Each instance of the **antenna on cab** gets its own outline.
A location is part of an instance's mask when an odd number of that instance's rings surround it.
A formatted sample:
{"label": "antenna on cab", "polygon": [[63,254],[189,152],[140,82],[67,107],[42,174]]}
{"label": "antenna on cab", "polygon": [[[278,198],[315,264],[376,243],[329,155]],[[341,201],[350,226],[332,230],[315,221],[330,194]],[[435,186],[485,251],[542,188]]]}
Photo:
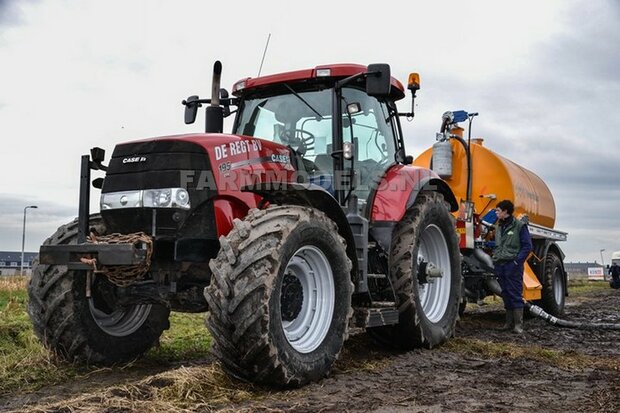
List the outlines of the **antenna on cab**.
{"label": "antenna on cab", "polygon": [[268,47],[271,35],[271,33],[269,33],[268,36],[264,50],[261,61],[257,77],[260,77],[264,61]]}

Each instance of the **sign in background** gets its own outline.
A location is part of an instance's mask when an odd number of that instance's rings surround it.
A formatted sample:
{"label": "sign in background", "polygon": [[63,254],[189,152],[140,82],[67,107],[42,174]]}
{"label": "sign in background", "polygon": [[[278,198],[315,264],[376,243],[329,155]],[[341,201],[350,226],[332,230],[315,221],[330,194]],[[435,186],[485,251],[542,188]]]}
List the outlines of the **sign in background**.
{"label": "sign in background", "polygon": [[587,269],[588,273],[588,279],[591,280],[604,280],[604,268],[600,267],[590,267]]}

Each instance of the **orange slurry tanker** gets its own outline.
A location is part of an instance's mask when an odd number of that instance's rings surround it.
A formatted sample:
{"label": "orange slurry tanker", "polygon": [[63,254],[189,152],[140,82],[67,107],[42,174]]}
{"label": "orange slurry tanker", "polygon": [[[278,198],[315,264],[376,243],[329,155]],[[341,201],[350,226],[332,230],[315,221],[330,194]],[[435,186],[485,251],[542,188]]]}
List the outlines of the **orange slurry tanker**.
{"label": "orange slurry tanker", "polygon": [[557,316],[562,315],[567,294],[567,277],[563,262],[564,255],[556,242],[567,240],[567,234],[555,229],[555,203],[549,188],[542,179],[532,172],[486,148],[481,138],[463,140],[463,128],[458,126],[458,122],[471,121],[477,113],[470,114],[462,110],[443,114],[441,130],[437,135],[437,142],[414,161],[414,165],[429,167],[447,182],[460,203],[460,208],[456,214],[462,261],[462,272],[464,280],[464,291],[461,312],[467,301],[475,302],[501,289],[495,279],[491,257],[494,241],[495,205],[502,199],[512,200],[515,206],[514,217],[527,221],[534,248],[524,267],[523,299],[535,302],[550,314]]}

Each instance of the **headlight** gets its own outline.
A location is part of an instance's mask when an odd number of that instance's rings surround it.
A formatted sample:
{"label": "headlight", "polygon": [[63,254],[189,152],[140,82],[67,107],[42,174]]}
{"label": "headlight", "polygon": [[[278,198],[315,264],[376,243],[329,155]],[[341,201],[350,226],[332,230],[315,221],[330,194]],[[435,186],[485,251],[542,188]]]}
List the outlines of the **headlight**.
{"label": "headlight", "polygon": [[163,208],[171,206],[171,197],[172,189],[152,189],[150,190],[144,190],[143,203],[143,207],[148,207]]}
{"label": "headlight", "polygon": [[191,206],[188,191],[182,188],[164,188],[160,189],[154,189],[130,191],[126,191],[111,193],[105,193],[101,195],[100,206],[102,210],[126,208],[138,208],[142,207],[155,208],[173,208],[190,209]]}
{"label": "headlight", "polygon": [[175,197],[177,205],[181,207],[186,207],[184,206],[189,205],[189,195],[187,191],[184,189],[181,188],[177,189],[176,195]]}
{"label": "headlight", "polygon": [[142,207],[142,196],[141,191],[121,191],[123,192],[106,193],[101,195],[100,204],[101,210],[105,210],[123,208],[135,208]]}

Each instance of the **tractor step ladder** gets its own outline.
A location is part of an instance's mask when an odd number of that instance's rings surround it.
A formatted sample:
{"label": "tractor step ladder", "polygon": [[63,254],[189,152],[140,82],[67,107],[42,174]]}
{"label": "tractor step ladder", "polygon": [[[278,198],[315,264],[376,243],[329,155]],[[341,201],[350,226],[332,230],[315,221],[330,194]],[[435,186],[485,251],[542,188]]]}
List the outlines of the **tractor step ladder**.
{"label": "tractor step ladder", "polygon": [[371,308],[365,307],[355,307],[352,322],[356,327],[367,328],[398,324],[399,320],[399,313],[396,307]]}

